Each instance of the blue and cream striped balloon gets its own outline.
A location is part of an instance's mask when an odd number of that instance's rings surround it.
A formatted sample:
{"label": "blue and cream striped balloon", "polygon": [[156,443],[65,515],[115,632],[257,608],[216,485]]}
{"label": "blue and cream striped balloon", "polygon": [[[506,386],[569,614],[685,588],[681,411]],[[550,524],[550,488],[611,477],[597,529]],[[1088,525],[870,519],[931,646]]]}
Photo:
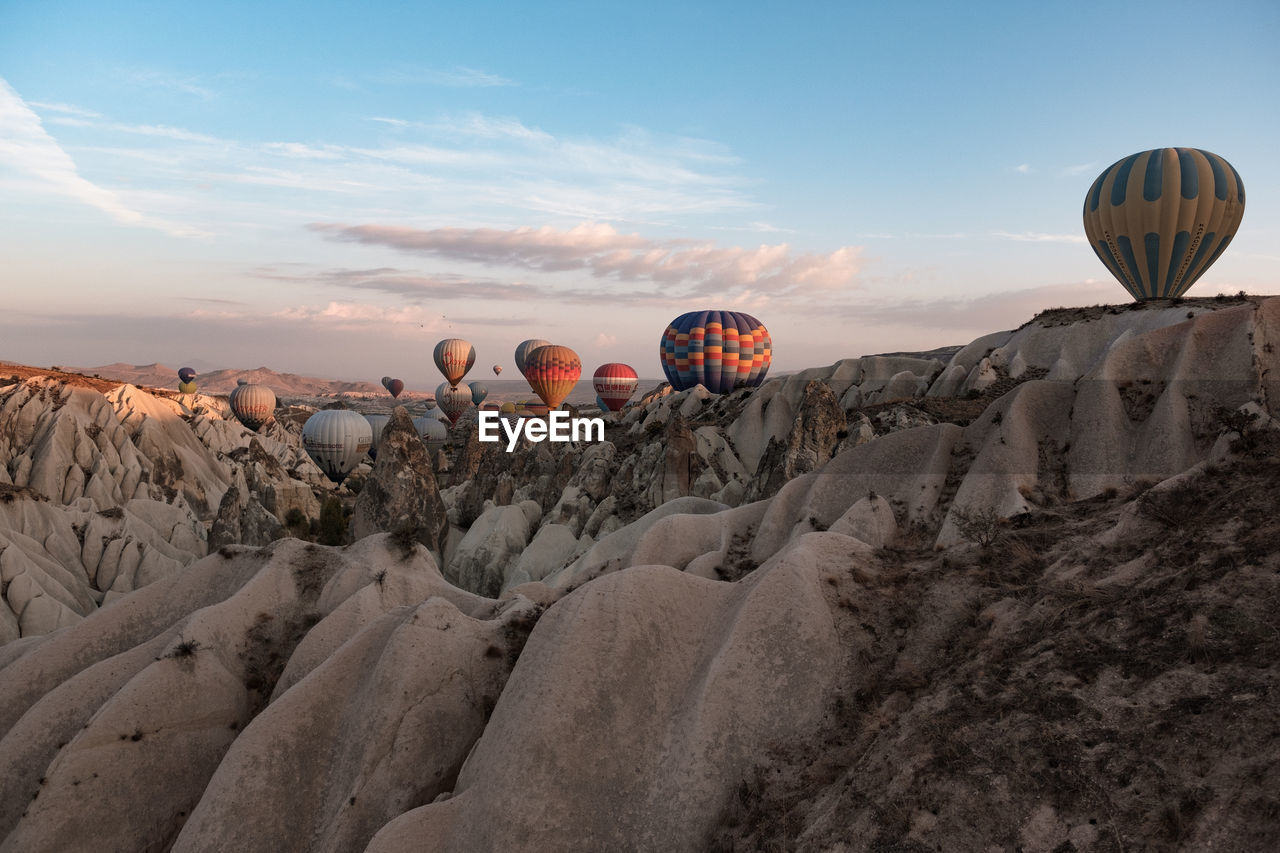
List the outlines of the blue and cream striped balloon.
{"label": "blue and cream striped balloon", "polygon": [[1083,211],[1084,229],[1093,249],[1103,263],[1136,300],[1179,297],[1220,257],[1240,225],[1246,196],[1239,174],[1226,160],[1210,152],[1191,148],[1165,148],[1139,152],[1114,163],[1095,180],[1086,197]]}
{"label": "blue and cream striped balloon", "polygon": [[673,320],[666,330],[660,343],[660,355],[664,371],[674,390],[681,391],[700,384],[713,393],[726,393],[738,387],[755,387],[763,381],[771,363],[772,343],[767,329],[754,317],[740,312],[711,310],[686,313]]}

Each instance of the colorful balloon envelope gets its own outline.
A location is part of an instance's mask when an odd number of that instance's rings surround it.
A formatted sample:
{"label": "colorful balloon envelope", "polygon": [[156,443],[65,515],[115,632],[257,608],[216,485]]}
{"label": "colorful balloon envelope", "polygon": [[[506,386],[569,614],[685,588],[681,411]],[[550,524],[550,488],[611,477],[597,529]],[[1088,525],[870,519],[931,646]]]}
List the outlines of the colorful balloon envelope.
{"label": "colorful balloon envelope", "polygon": [[494,365],[492,369],[495,376],[500,375],[503,369],[501,365]]}
{"label": "colorful balloon envelope", "polygon": [[474,347],[467,341],[455,338],[441,340],[434,349],[434,356],[435,364],[445,377],[449,385],[455,385],[462,379],[475,363],[476,355]]}
{"label": "colorful balloon envelope", "polygon": [[272,416],[277,402],[274,393],[266,386],[249,383],[240,379],[237,386],[229,396],[229,404],[235,416],[245,427],[257,432]]}
{"label": "colorful balloon envelope", "polygon": [[489,392],[486,385],[477,381],[470,382],[468,386],[472,394],[472,402],[478,406],[487,396]]}
{"label": "colorful balloon envelope", "polygon": [[197,376],[197,372],[192,367],[183,367],[179,369],[177,374],[180,382],[189,383],[193,381]]}
{"label": "colorful balloon envelope", "polygon": [[621,363],[607,363],[597,368],[593,377],[593,383],[598,399],[603,402],[602,408],[613,412],[620,411],[636,390],[639,376],[631,366]]}
{"label": "colorful balloon envelope", "polygon": [[371,441],[371,445],[368,451],[370,458],[376,460],[378,448],[379,448],[382,436],[382,430],[390,420],[390,416],[378,414],[367,414],[363,416],[370,425],[372,436]]}
{"label": "colorful balloon envelope", "polygon": [[472,404],[472,396],[470,388],[463,386],[451,385],[447,382],[441,384],[435,391],[436,400],[441,410],[448,418],[451,425],[455,425],[461,416]]}
{"label": "colorful balloon envelope", "polygon": [[397,398],[403,391],[405,387],[403,380],[393,378],[389,378],[385,385],[386,388],[393,398]]}
{"label": "colorful balloon envelope", "polygon": [[312,415],[304,425],[302,433],[303,448],[330,480],[340,484],[353,469],[360,463],[372,445],[372,428],[368,420],[358,413],[347,410],[323,410]]}
{"label": "colorful balloon envelope", "polygon": [[771,364],[772,347],[769,333],[762,323],[750,315],[741,312],[709,310],[683,314],[671,322],[660,341],[660,355],[665,374],[675,390],[682,391],[700,384],[713,393],[726,393],[740,387],[755,387],[762,383]]}
{"label": "colorful balloon envelope", "polygon": [[448,430],[444,423],[435,417],[425,416],[414,419],[413,422],[426,446],[429,452],[434,453],[442,448],[448,437]]}
{"label": "colorful balloon envelope", "polygon": [[581,378],[582,365],[578,355],[567,347],[556,345],[546,345],[533,350],[527,358],[524,373],[527,381],[549,409],[557,409]]}
{"label": "colorful balloon envelope", "polygon": [[1085,199],[1083,211],[1084,229],[1095,254],[1136,300],[1179,297],[1220,257],[1241,224],[1246,196],[1239,174],[1226,160],[1210,152],[1191,148],[1165,148],[1139,152],[1114,163],[1095,180]]}
{"label": "colorful balloon envelope", "polygon": [[194,394],[197,390],[197,383],[192,381],[190,382],[179,382],[179,392],[185,394]]}
{"label": "colorful balloon envelope", "polygon": [[533,351],[541,347],[550,345],[550,342],[542,339],[529,339],[520,343],[515,350],[514,357],[517,369],[522,375],[525,374],[528,358]]}

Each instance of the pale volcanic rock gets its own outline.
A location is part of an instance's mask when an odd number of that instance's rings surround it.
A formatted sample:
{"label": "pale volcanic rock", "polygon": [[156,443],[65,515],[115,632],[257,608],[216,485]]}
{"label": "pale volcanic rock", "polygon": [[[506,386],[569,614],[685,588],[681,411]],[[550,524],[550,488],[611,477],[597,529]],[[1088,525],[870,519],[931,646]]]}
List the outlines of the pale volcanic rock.
{"label": "pale volcanic rock", "polygon": [[210,531],[209,541],[212,548],[233,545],[263,546],[285,535],[285,531],[279,520],[261,504],[252,493],[233,484],[225,493]]}
{"label": "pale volcanic rock", "polygon": [[513,567],[505,576],[501,592],[506,592],[530,581],[539,581],[563,567],[574,557],[581,546],[581,540],[575,536],[573,529],[562,524],[544,523],[525,549],[520,554]]}
{"label": "pale volcanic rock", "polygon": [[430,453],[404,407],[397,406],[383,431],[382,443],[371,475],[366,479],[356,500],[351,525],[353,537],[357,539],[382,531],[400,531],[438,554],[442,548],[448,524],[446,510],[432,468]]}
{"label": "pale volcanic rock", "polygon": [[126,383],[105,395],[122,426],[129,432],[130,440],[148,462],[147,479],[155,486],[171,494],[180,489],[198,514],[206,514],[219,504],[230,479],[227,470],[195,435],[182,417],[182,406],[174,401],[152,396]]}
{"label": "pale volcanic rock", "polygon": [[772,495],[785,483],[799,475],[821,468],[831,457],[845,428],[845,415],[830,388],[820,380],[811,380],[806,385],[791,429],[783,440],[771,438],[757,470],[745,491],[744,500],[755,501]]}
{"label": "pale volcanic rock", "polygon": [[828,531],[846,535],[865,543],[873,548],[882,548],[890,546],[898,536],[898,527],[891,504],[883,497],[872,492],[853,503],[830,527]]}
{"label": "pale volcanic rock", "polygon": [[733,793],[721,780],[742,778],[766,746],[779,747],[819,720],[835,688],[835,673],[843,655],[814,560],[798,554],[732,586],[694,577],[663,566],[643,566],[605,577],[571,594],[548,610],[533,633],[489,723],[463,767],[450,799],[408,812],[385,826],[367,848],[370,853],[414,850],[539,849],[568,851],[613,849],[704,850]]}
{"label": "pale volcanic rock", "polygon": [[[179,851],[218,849],[277,851],[358,851],[387,821],[448,791],[472,744],[484,730],[488,712],[502,690],[508,672],[509,620],[527,617],[534,606],[526,600],[511,605],[500,620],[471,619],[443,598],[433,597],[414,607],[399,607],[373,621],[258,716],[230,748],[172,849]],[[310,748],[316,742],[336,744],[332,751]]]}
{"label": "pale volcanic rock", "polygon": [[461,588],[481,595],[495,597],[503,587],[520,554],[528,543],[542,512],[534,501],[522,501],[519,505],[500,507],[490,505],[467,531],[447,563],[445,577]]}
{"label": "pale volcanic rock", "polygon": [[649,512],[636,521],[600,539],[584,554],[567,567],[549,576],[546,581],[550,587],[560,589],[580,585],[590,579],[605,573],[635,565],[632,555],[637,545],[652,526],[665,517],[684,513],[693,514],[710,514],[719,513],[728,508],[723,504],[705,499],[692,497],[685,497],[669,501]]}

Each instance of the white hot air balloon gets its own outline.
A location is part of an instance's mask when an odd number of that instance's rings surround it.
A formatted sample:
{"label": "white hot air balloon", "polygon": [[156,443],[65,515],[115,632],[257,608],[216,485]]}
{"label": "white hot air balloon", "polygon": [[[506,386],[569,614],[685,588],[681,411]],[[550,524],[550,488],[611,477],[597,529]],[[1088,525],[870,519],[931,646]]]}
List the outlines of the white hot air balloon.
{"label": "white hot air balloon", "polygon": [[444,421],[428,415],[414,419],[414,424],[417,429],[429,452],[433,454],[442,448],[448,437],[448,429]]}
{"label": "white hot air balloon", "polygon": [[372,433],[371,445],[368,452],[371,459],[376,459],[378,449],[380,445],[382,430],[390,420],[390,416],[379,414],[366,414],[364,417],[371,427]]}
{"label": "white hot air balloon", "polygon": [[360,414],[347,410],[322,410],[311,416],[303,427],[302,440],[303,446],[308,454],[332,481],[339,484],[357,466],[368,451],[372,443],[372,429],[370,423]]}
{"label": "white hot air balloon", "polygon": [[470,388],[466,386],[452,386],[446,381],[436,389],[435,396],[440,408],[448,418],[451,425],[455,425],[461,416],[472,404],[472,393]]}
{"label": "white hot air balloon", "polygon": [[238,380],[238,385],[231,393],[228,399],[231,410],[237,419],[245,426],[254,431],[258,431],[272,416],[277,402],[274,393],[266,386],[249,383],[244,380]]}

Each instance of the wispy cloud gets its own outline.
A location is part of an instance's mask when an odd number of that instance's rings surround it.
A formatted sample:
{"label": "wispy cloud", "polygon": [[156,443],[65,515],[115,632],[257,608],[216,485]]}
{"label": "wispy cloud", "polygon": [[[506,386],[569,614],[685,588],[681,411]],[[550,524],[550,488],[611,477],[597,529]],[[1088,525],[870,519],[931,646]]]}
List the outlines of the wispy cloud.
{"label": "wispy cloud", "polygon": [[203,84],[202,79],[198,76],[153,69],[130,68],[122,69],[119,73],[127,82],[140,86],[172,91],[208,100],[215,98],[215,92]]}
{"label": "wispy cloud", "polygon": [[995,231],[990,235],[1000,239],[1024,242],[1050,242],[1087,243],[1086,237],[1081,234],[1056,234],[1037,232],[1017,232]]}
{"label": "wispy cloud", "polygon": [[99,118],[101,114],[95,111],[70,104],[51,102],[27,101],[27,105],[38,110],[53,112],[83,118]]}
{"label": "wispy cloud", "polygon": [[1023,163],[1013,167],[1013,171],[1014,171],[1020,174],[1028,174],[1032,172],[1032,168],[1028,163]]}
{"label": "wispy cloud", "polygon": [[512,86],[518,84],[514,81],[496,74],[473,68],[462,66],[458,66],[451,69],[439,69],[408,65],[401,65],[370,75],[377,82],[396,84],[421,84],[452,88],[478,88]]}
{"label": "wispy cloud", "polygon": [[649,282],[680,287],[691,293],[720,293],[731,290],[777,295],[799,291],[827,290],[852,285],[857,272],[860,247],[846,246],[829,253],[795,253],[788,244],[763,245],[753,248],[719,246],[709,241],[650,239],[637,234],[624,234],[605,223],[584,223],[569,229],[523,227],[511,230],[450,228],[423,230],[393,226],[314,223],[307,227],[331,240],[381,246],[442,259],[536,271],[542,273],[585,272],[597,278],[623,282]]}
{"label": "wispy cloud", "polygon": [[1060,174],[1064,177],[1069,177],[1078,176],[1082,174],[1088,174],[1097,171],[1099,167],[1096,161],[1072,165],[1063,168]]}
{"label": "wispy cloud", "polygon": [[20,178],[45,191],[68,197],[107,213],[118,222],[157,229],[176,236],[206,236],[197,230],[147,216],[125,204],[117,193],[88,181],[79,174],[75,162],[44,128],[39,118],[5,80],[0,79],[0,162]]}
{"label": "wispy cloud", "polygon": [[359,270],[341,268],[337,269],[319,270],[293,265],[272,265],[253,269],[252,276],[285,283],[313,286],[337,287],[395,295],[415,304],[448,300],[523,301],[543,296],[545,291],[527,284],[449,274],[426,275],[389,267]]}

